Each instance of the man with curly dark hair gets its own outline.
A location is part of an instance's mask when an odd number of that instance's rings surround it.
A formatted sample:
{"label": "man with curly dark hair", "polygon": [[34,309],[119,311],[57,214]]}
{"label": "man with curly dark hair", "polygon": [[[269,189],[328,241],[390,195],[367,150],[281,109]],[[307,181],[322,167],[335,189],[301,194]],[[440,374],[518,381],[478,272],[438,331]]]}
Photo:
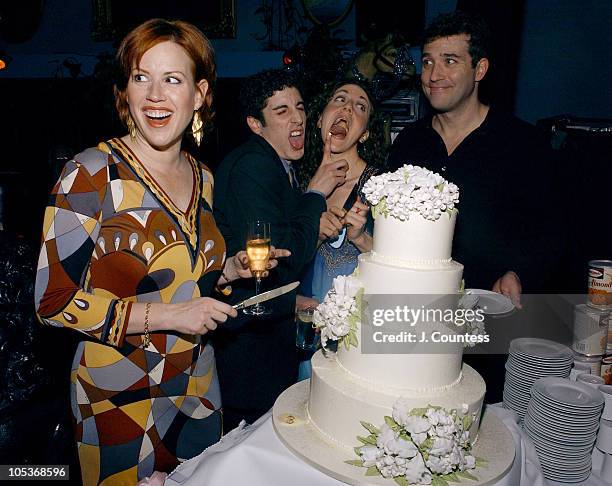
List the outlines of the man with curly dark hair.
{"label": "man with curly dark hair", "polygon": [[239,97],[243,116],[250,117],[263,121],[264,119],[264,110],[267,105],[268,99],[272,97],[276,91],[281,91],[286,88],[294,88],[301,93],[302,88],[298,77],[293,71],[278,69],[268,69],[260,72],[253,76],[241,86]]}
{"label": "man with curly dark hair", "polygon": [[[283,70],[267,70],[254,75],[245,81],[241,94],[245,120],[253,134],[248,141],[231,152],[220,165],[216,175],[214,210],[216,221],[224,237],[229,253],[235,248],[244,249],[248,223],[257,220],[269,222],[271,226],[271,243],[276,247],[289,249],[292,255],[263,281],[263,290],[277,287],[297,280],[316,252],[320,216],[326,209],[325,197],[336,187],[344,182],[346,175],[346,161],[325,160],[315,173],[304,193],[299,190],[292,163],[304,155],[305,116],[304,104],[296,80],[291,73]],[[224,411],[224,430],[231,430],[242,419],[252,422],[267,411],[281,392],[297,380],[297,361],[294,316],[296,293],[292,292],[266,304],[273,309],[271,316],[254,318],[242,314],[230,321],[216,334],[215,345]],[[254,282],[235,286],[228,300],[233,303],[253,296]]]}

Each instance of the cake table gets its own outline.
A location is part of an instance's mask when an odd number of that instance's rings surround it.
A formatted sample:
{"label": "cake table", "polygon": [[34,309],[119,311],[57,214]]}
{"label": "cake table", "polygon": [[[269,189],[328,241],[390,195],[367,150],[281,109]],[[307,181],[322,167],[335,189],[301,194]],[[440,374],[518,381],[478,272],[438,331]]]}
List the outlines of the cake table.
{"label": "cake table", "polygon": [[[215,444],[198,456],[183,463],[166,479],[165,486],[225,486],[230,485],[269,486],[342,486],[342,483],[312,467],[290,452],[278,438],[273,425],[272,410],[254,424],[246,427],[238,427],[223,437],[221,441]],[[547,482],[543,477],[535,451],[529,439],[516,422],[515,414],[496,405],[488,405],[487,410],[501,419],[512,434],[516,449],[516,457],[511,470],[494,486],[562,486],[561,483]],[[593,473],[587,481],[572,486],[611,486],[598,476],[603,456],[596,449],[593,455]],[[390,486],[396,484],[391,480]]]}

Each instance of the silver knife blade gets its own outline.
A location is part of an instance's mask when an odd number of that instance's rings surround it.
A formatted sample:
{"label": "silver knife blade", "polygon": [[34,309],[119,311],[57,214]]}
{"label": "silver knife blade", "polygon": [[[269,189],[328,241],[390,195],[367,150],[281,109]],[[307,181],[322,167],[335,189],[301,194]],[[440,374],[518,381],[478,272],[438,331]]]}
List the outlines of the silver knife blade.
{"label": "silver knife blade", "polygon": [[239,310],[277,297],[293,290],[298,287],[300,283],[298,280],[289,284],[280,287],[257,295],[247,299],[237,304],[233,305],[233,309]]}

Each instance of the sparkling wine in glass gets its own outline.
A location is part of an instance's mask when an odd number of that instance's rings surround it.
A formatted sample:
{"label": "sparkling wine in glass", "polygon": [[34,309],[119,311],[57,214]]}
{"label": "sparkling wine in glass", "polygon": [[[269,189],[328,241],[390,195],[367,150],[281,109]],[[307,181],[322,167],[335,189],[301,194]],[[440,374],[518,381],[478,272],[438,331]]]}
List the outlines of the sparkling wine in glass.
{"label": "sparkling wine in glass", "polygon": [[[266,270],[270,254],[270,244],[271,240],[270,233],[270,223],[261,221],[254,221],[249,223],[246,244],[246,250],[249,263],[249,267],[256,280],[255,295],[258,295],[260,291],[261,279],[263,274]],[[245,314],[256,316],[268,315],[271,311],[259,303],[244,309]]]}

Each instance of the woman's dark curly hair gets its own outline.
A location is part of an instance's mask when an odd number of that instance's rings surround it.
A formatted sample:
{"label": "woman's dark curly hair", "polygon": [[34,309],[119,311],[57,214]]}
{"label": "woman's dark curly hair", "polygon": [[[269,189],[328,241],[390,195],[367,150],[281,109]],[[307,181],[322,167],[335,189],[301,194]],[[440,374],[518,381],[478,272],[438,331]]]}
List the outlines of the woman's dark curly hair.
{"label": "woman's dark curly hair", "polygon": [[317,125],[319,118],[333,95],[340,87],[351,84],[361,87],[365,92],[370,102],[371,109],[367,127],[369,131],[369,136],[365,143],[358,143],[358,154],[369,165],[382,168],[385,164],[388,148],[385,124],[387,116],[377,108],[375,99],[368,84],[354,78],[349,78],[338,82],[327,84],[320,95],[314,97],[308,104],[308,114],[305,141],[305,155],[296,167],[297,176],[303,188],[305,188],[321,163],[323,152],[324,142],[321,136],[321,130]]}

